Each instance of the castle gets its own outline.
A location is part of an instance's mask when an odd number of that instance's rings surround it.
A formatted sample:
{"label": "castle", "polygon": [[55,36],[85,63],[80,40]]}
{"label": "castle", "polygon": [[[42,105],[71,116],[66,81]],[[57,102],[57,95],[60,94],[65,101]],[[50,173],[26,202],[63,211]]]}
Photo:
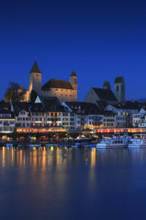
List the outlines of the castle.
{"label": "castle", "polygon": [[42,87],[42,74],[36,62],[37,61],[35,61],[29,74],[29,89],[26,93],[25,101],[29,102],[32,101],[31,98],[32,93],[36,92],[35,93],[39,96],[48,97],[57,97],[61,102],[64,101],[77,101],[77,76],[75,72],[73,71],[70,76],[70,82],[64,80],[52,79],[48,80]]}

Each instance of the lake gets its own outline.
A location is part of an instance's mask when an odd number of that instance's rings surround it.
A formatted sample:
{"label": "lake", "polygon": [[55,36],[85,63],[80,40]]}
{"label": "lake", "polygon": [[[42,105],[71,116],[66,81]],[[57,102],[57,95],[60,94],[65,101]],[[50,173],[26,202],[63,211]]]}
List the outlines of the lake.
{"label": "lake", "polygon": [[43,147],[37,150],[36,148],[23,150],[24,149],[4,148],[0,148],[0,220],[8,219],[21,220],[36,219],[47,219],[54,220],[59,219],[64,220],[87,219],[110,219],[115,220],[146,219],[146,213],[145,209],[146,205],[146,149],[104,149],[96,150],[95,148],[91,149],[72,149],[52,147],[48,148]]}

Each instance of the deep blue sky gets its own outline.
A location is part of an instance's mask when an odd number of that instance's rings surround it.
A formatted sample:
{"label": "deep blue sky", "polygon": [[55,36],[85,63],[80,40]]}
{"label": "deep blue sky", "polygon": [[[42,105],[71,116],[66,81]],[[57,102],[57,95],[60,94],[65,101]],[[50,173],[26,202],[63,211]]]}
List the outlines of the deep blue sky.
{"label": "deep blue sky", "polygon": [[104,81],[109,80],[113,89],[113,83],[116,76],[124,76],[126,84],[126,99],[136,99],[146,97],[146,6],[143,0],[131,1],[125,0],[119,1],[105,0],[99,1],[87,0],[77,0],[71,1],[57,0],[47,1],[43,0],[39,1],[24,0],[18,1],[3,0],[3,4],[0,0],[0,71],[1,75],[0,90],[0,98],[2,99],[5,91],[8,85],[9,81],[15,81],[22,85],[28,90],[28,80],[29,72],[33,64],[34,60],[36,60],[42,72],[43,82],[44,83],[51,78],[55,78],[68,80],[70,74],[74,69],[78,76],[78,94],[79,100],[83,101],[91,87],[102,87]]}

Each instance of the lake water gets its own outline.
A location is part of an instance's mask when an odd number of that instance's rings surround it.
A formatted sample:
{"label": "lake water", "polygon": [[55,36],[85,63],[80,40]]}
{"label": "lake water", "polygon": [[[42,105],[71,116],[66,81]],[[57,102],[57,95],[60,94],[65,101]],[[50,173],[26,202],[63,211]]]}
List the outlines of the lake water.
{"label": "lake water", "polygon": [[36,150],[20,150],[0,148],[0,219],[3,220],[7,219],[22,220],[32,219],[37,220],[47,219],[54,220],[59,219],[63,220],[88,219],[108,219],[117,220],[121,219],[125,220],[142,219],[146,220],[146,149],[109,149],[105,150],[87,149],[73,149],[53,148],[43,148]]}

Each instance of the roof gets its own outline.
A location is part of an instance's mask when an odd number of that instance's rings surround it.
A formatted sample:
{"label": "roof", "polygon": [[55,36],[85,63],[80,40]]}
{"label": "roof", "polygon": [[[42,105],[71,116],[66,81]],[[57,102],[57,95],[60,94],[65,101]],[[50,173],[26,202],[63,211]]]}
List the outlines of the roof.
{"label": "roof", "polygon": [[106,101],[117,102],[117,100],[115,96],[111,90],[107,89],[96,88],[92,88],[94,91],[98,96],[101,102],[102,101]]}
{"label": "roof", "polygon": [[100,110],[102,111],[107,108],[105,107],[109,104],[107,102],[103,101],[96,101],[96,103]]}
{"label": "roof", "polygon": [[55,112],[62,112],[60,111],[64,112],[64,108],[59,101],[57,97],[47,97],[39,96],[40,99],[42,104],[45,109],[45,111],[50,112],[48,111]]}
{"label": "roof", "polygon": [[121,102],[117,104],[112,105],[118,109],[123,109],[136,110],[140,110],[142,107],[145,111],[146,109],[146,103],[140,103],[136,101],[135,102],[129,101],[125,101],[127,102]]}
{"label": "roof", "polygon": [[0,103],[0,113],[2,114],[6,114],[4,113],[8,114],[11,114],[11,104],[9,103]]}
{"label": "roof", "polygon": [[72,71],[71,75],[69,76],[77,76],[75,72],[76,71]]}
{"label": "roof", "polygon": [[31,73],[41,73],[41,72],[36,62],[37,61],[35,61],[30,72]]}
{"label": "roof", "polygon": [[41,104],[43,103],[29,103],[29,108],[31,112],[43,112],[41,113],[45,112],[45,109],[43,105]]}
{"label": "roof", "polygon": [[24,110],[25,111],[29,113],[30,113],[29,108],[29,106],[27,102],[14,102],[12,103],[14,111],[14,115],[18,116],[20,111]]}
{"label": "roof", "polygon": [[112,111],[110,111],[106,110],[102,112],[103,115],[108,117],[115,116],[117,114]]}
{"label": "roof", "polygon": [[121,75],[120,77],[116,77],[114,83],[120,83],[124,82],[124,79]]}
{"label": "roof", "polygon": [[87,114],[85,115],[92,114],[99,114],[100,110],[99,112],[99,109],[95,103],[79,102],[65,102],[74,113],[82,115]]}
{"label": "roof", "polygon": [[69,89],[73,89],[73,88],[70,83],[64,80],[52,79],[49,80],[49,81],[42,86],[42,90],[50,90],[52,88],[56,88]]}

